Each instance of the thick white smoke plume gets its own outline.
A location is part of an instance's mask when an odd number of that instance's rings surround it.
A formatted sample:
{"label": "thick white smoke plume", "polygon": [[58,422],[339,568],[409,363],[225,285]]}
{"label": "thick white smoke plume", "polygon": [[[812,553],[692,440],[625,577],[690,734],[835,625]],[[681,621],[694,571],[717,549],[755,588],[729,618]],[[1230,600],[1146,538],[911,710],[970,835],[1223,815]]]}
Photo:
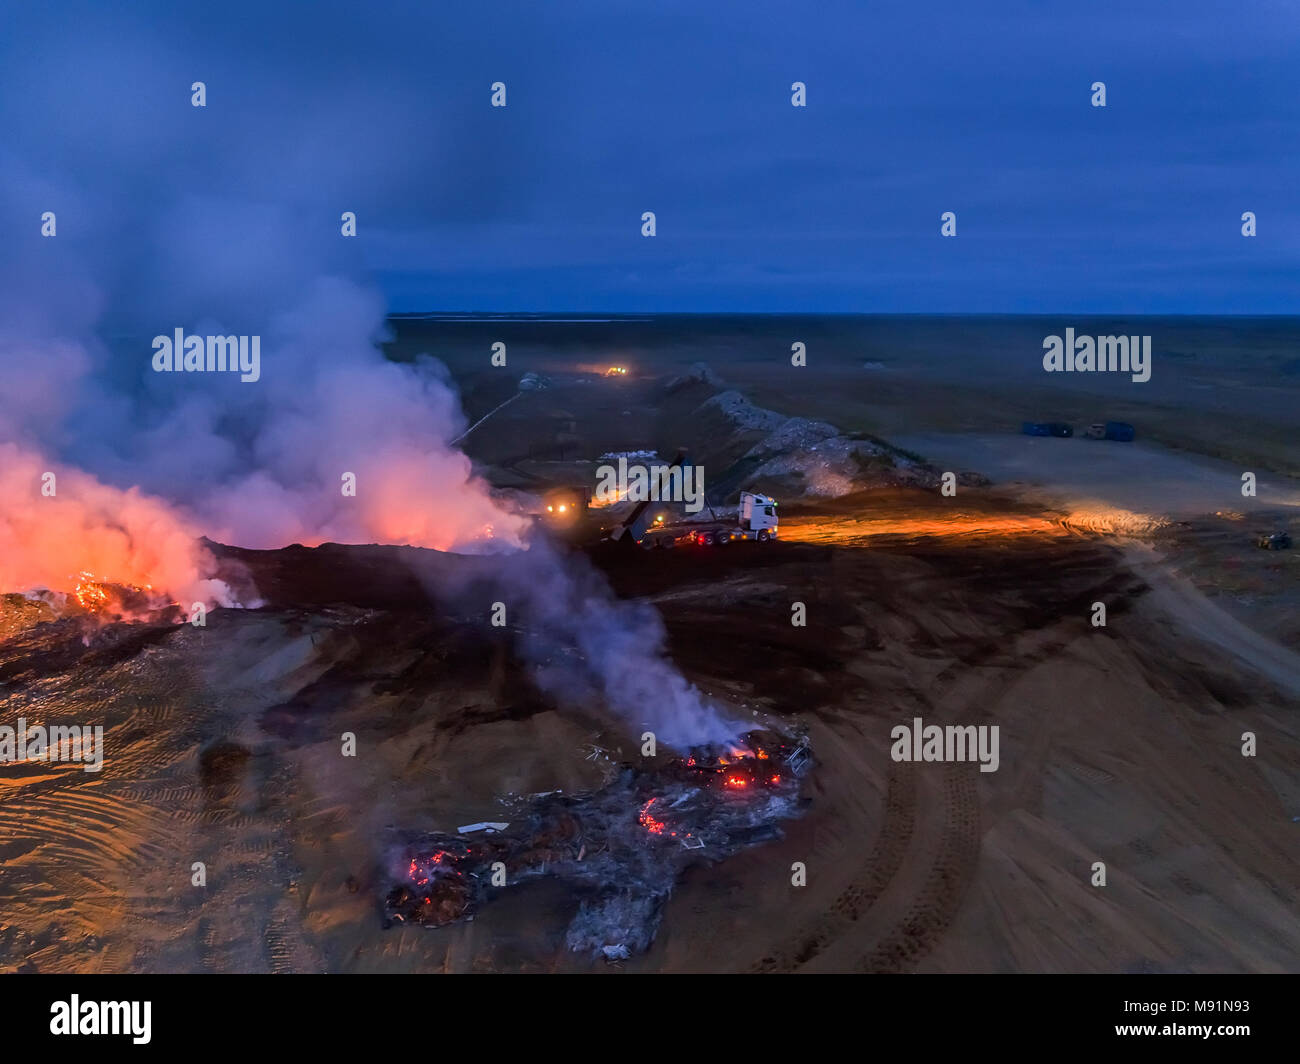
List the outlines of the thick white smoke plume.
{"label": "thick white smoke plume", "polygon": [[[297,304],[272,319],[262,339],[261,376],[255,383],[239,382],[238,375],[158,374],[151,381],[150,410],[135,433],[119,428],[120,445],[108,464],[183,502],[199,518],[210,538],[254,548],[271,548],[293,543],[401,543],[454,551],[519,547],[525,519],[502,510],[491,498],[486,484],[474,475],[468,457],[448,444],[464,423],[458,399],[442,365],[428,358],[409,365],[390,362],[375,345],[383,329],[384,303],[377,293],[340,278],[313,281]],[[355,479],[355,494],[342,491],[345,473]]]}
{"label": "thick white smoke plume", "polygon": [[[153,375],[148,347],[136,359],[137,380],[116,388],[93,372],[95,341],[4,339],[8,356],[0,365],[0,393],[13,398],[0,418],[0,590],[66,589],[84,570],[113,583],[155,586],[181,601],[229,604],[229,591],[208,579],[213,565],[196,543],[198,535],[247,547],[272,548],[296,542],[405,543],[447,551],[518,548],[526,519],[498,508],[466,457],[447,443],[463,423],[457,398],[439,363],[396,364],[385,359],[372,340],[383,325],[383,301],[352,282],[326,278],[313,283],[301,303],[271,321],[262,350],[262,380],[242,384],[235,375]],[[70,464],[69,457],[90,465],[94,475]],[[355,493],[343,491],[344,476],[355,483]]]}
{"label": "thick white smoke plume", "polygon": [[[241,34],[238,63],[219,48],[203,55],[213,106],[193,109],[187,90],[196,41],[170,48],[153,23],[123,14],[108,28],[89,18],[69,25],[35,62],[26,46],[0,55],[0,101],[22,98],[22,108],[3,112],[14,127],[0,151],[0,417],[0,592],[71,588],[84,571],[101,581],[151,587],[183,603],[232,601],[199,537],[257,549],[322,542],[407,544],[452,551],[500,551],[509,557],[496,598],[525,595],[537,638],[526,645],[544,688],[563,695],[585,687],[634,722],[659,720],[665,743],[721,738],[727,730],[662,655],[663,631],[653,609],[622,606],[593,572],[573,573],[559,556],[526,544],[527,519],[501,507],[452,441],[466,425],[456,391],[440,362],[394,363],[381,352],[386,305],[361,266],[365,241],[340,234],[340,209],[355,209],[367,235],[405,221],[390,205],[422,202],[438,217],[459,210],[493,211],[484,132],[473,134],[479,161],[455,181],[442,163],[455,146],[412,135],[400,123],[425,109],[420,87],[356,75],[351,38],[319,42],[344,51],[331,79],[298,78],[281,68],[282,49],[255,63],[242,53],[261,46]],[[152,339],[179,329],[187,336],[260,337],[260,379],[245,383],[237,373],[154,372]],[[24,158],[19,147],[54,135],[54,145]],[[569,670],[547,649],[568,646]],[[345,474],[355,478],[355,495],[343,492]]]}
{"label": "thick white smoke plume", "polygon": [[[121,492],[76,469],[64,469],[13,443],[0,443],[0,592],[42,589],[69,590],[77,586],[82,574],[132,587],[158,589],[160,596],[174,597],[187,606],[196,601],[234,606],[228,586],[204,575],[216,566],[200,545],[198,526],[190,524],[164,501],[132,489]],[[42,497],[39,490],[51,474],[56,494]]]}

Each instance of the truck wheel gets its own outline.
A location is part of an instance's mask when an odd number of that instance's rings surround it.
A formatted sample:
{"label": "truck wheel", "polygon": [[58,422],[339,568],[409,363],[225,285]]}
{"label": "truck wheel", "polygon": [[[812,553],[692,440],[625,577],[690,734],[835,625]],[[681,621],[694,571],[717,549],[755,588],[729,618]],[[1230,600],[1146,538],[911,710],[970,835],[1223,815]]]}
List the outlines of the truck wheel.
{"label": "truck wheel", "polygon": [[718,532],[713,535],[713,543],[718,546],[725,545],[728,541],[728,536],[722,532]]}
{"label": "truck wheel", "polygon": [[767,530],[760,530],[757,535],[758,542],[762,543],[766,543],[770,538],[769,534]]}

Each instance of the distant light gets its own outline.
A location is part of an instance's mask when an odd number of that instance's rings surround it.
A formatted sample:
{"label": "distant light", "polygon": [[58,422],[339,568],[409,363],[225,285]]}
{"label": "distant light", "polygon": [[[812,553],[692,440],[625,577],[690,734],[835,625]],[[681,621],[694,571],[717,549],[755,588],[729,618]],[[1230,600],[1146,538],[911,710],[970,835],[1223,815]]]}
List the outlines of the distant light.
{"label": "distant light", "polygon": [[548,504],[547,508],[548,512],[553,512],[554,508],[553,506]]}
{"label": "distant light", "polygon": [[567,511],[567,506],[563,504],[559,506],[559,512],[563,513]]}

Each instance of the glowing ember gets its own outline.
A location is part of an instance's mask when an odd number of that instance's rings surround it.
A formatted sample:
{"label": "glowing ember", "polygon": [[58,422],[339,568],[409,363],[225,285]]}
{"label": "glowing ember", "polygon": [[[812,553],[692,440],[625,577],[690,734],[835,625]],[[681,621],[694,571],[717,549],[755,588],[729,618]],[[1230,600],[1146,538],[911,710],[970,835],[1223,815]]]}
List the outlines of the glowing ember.
{"label": "glowing ember", "polygon": [[805,745],[770,732],[749,732],[737,742],[719,748],[701,747],[692,750],[686,758],[673,760],[666,768],[669,773],[703,787],[716,787],[730,792],[743,793],[782,786],[787,776],[774,770],[778,763],[793,764],[797,776],[807,756]]}
{"label": "glowing ember", "polygon": [[88,611],[95,612],[105,607],[110,599],[104,585],[96,581],[93,574],[83,570],[79,575],[74,595],[80,606]]}
{"label": "glowing ember", "polygon": [[447,860],[452,856],[443,850],[411,859],[408,871],[408,878],[418,886],[427,886],[435,875],[449,873],[457,876],[461,874],[453,865],[454,858]]}
{"label": "glowing ember", "polygon": [[551,792],[508,803],[514,814],[506,832],[474,841],[440,832],[409,836],[390,866],[396,880],[384,900],[385,927],[402,922],[437,928],[468,919],[496,895],[493,866],[499,861],[511,868],[510,884],[545,876],[573,883],[583,898],[564,938],[568,949],[608,959],[624,959],[649,948],[679,876],[691,865],[715,862],[743,849],[781,837],[780,823],[799,815],[799,777],[807,771],[812,757],[807,739],[755,730],[732,744],[702,746],[647,770],[626,764],[601,790],[579,793]]}
{"label": "glowing ember", "polygon": [[[71,579],[76,581],[73,596],[80,607],[88,612],[97,613],[112,610],[116,612],[123,610],[127,600],[137,596],[144,596],[143,603],[149,603],[153,598],[153,584],[138,585],[99,580],[92,572],[84,570]],[[142,606],[138,601],[134,606]]]}
{"label": "glowing ember", "polygon": [[652,834],[662,834],[665,827],[665,823],[654,818],[649,812],[650,806],[654,804],[657,798],[651,798],[641,809],[638,819],[641,824]]}

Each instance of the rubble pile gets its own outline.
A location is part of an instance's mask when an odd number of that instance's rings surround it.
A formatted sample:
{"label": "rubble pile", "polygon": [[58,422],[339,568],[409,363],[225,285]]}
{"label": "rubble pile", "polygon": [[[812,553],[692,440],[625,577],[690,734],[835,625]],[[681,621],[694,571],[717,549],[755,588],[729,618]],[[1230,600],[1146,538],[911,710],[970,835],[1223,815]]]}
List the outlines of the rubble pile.
{"label": "rubble pile", "polygon": [[758,406],[738,391],[726,390],[709,397],[697,410],[702,419],[721,420],[748,443],[758,433],[763,434],[744,452],[741,461],[750,463],[749,480],[789,480],[782,493],[788,496],[799,494],[834,498],[856,491],[870,483],[914,484],[928,488],[938,483],[937,471],[876,441],[845,434],[828,422],[801,417],[788,417]]}
{"label": "rubble pile", "polygon": [[499,891],[543,875],[568,881],[581,897],[580,907],[565,936],[568,949],[615,961],[646,950],[656,935],[664,907],[681,873],[691,864],[718,861],[745,848],[780,836],[780,822],[798,815],[800,782],[812,759],[806,739],[794,740],[768,732],[750,732],[729,749],[701,749],[648,770],[624,764],[612,781],[597,791],[568,795],[558,792],[535,796],[505,830],[479,838],[437,832],[407,839],[391,861],[394,883],[384,902],[387,920],[436,927],[471,918]]}

